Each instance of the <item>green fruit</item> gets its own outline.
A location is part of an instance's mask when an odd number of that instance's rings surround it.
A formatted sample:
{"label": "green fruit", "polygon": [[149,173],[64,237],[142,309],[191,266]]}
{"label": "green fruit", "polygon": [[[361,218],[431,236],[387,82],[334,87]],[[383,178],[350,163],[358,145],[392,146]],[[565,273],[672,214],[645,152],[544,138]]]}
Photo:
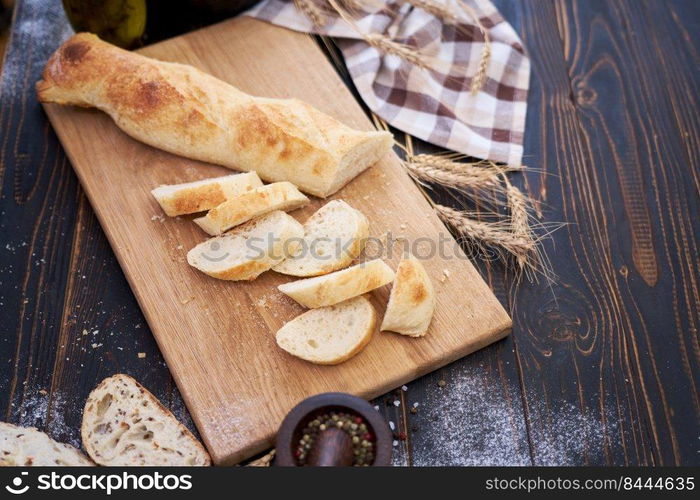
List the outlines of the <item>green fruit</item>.
{"label": "green fruit", "polygon": [[138,44],[144,32],[146,24],[146,0],[63,0],[64,9],[72,26],[77,32],[86,31],[96,34],[103,40],[128,49]]}

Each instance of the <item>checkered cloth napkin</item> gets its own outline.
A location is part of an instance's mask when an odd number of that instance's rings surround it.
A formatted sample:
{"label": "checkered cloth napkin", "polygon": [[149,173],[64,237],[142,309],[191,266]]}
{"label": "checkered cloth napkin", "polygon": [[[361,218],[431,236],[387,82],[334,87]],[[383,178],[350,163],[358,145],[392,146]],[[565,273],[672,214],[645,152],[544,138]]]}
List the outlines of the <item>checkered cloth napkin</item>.
{"label": "checkered cloth napkin", "polygon": [[[517,34],[488,0],[435,0],[459,13],[460,29],[403,0],[388,1],[368,12],[351,12],[357,26],[351,26],[334,13],[327,15],[324,26],[317,26],[290,0],[264,0],[244,14],[298,31],[327,35],[335,38],[356,87],[367,106],[392,126],[409,134],[444,148],[478,158],[519,166],[522,160],[523,140],[530,72],[530,64]],[[365,34],[379,33],[439,60],[442,71],[421,68],[397,56],[382,53],[364,40],[357,27]],[[491,53],[482,90],[474,94],[470,91],[472,79],[477,72],[485,39],[473,20],[455,4],[464,1],[476,14],[491,38]]]}

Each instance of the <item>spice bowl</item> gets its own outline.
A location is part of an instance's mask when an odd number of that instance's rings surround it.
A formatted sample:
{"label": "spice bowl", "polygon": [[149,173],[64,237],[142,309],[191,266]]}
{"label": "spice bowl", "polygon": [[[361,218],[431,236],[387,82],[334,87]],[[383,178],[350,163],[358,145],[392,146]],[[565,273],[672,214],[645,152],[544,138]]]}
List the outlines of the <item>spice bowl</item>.
{"label": "spice bowl", "polygon": [[278,430],[276,446],[276,466],[348,466],[355,465],[378,466],[387,466],[391,464],[392,442],[392,434],[385,420],[366,400],[344,393],[322,393],[303,400],[288,413]]}

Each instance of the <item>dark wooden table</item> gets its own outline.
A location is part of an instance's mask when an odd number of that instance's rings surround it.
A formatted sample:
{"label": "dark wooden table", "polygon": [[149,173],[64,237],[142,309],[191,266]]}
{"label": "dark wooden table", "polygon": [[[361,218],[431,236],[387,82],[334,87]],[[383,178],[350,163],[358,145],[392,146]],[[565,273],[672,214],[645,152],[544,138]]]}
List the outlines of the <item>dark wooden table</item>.
{"label": "dark wooden table", "polygon": [[[514,329],[511,337],[377,400],[383,412],[407,438],[396,447],[396,464],[700,464],[700,259],[700,104],[700,3],[693,1],[499,1],[495,2],[522,37],[533,61],[524,161],[536,169],[513,179],[537,199],[546,220],[569,222],[545,245],[558,279],[554,286],[524,284],[513,290],[513,277],[498,263],[477,263],[499,298],[513,311]],[[88,393],[102,378],[121,371],[135,376],[192,428],[192,422],[118,264],[32,89],[47,58],[69,31],[58,0],[23,0],[18,3],[0,86],[0,367],[0,403],[5,421],[40,427],[57,439],[78,445],[82,405]]]}

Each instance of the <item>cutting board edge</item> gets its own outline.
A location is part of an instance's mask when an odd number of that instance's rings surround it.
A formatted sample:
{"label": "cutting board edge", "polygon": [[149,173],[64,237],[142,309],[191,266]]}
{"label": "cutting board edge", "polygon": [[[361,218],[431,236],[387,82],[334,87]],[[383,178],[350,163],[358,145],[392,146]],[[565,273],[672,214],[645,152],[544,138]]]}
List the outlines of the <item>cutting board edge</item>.
{"label": "cutting board edge", "polygon": [[[508,337],[512,332],[512,320],[506,310],[502,309],[504,322],[496,328],[475,337],[474,342],[450,353],[426,366],[384,381],[381,385],[363,393],[357,393],[356,396],[369,400],[376,398],[396,388],[409,383],[421,377],[439,369],[485,347],[496,343]],[[250,442],[247,446],[238,448],[237,451],[220,453],[216,452],[214,447],[210,447],[208,440],[202,435],[213,462],[216,466],[229,466],[238,464],[275,446],[276,433],[271,434]],[[200,429],[199,419],[193,414],[193,418]],[[179,383],[175,374],[172,375],[179,388]],[[380,334],[393,334],[380,332]]]}
{"label": "cutting board edge", "polygon": [[[370,399],[454,361],[507,336],[512,323],[510,317],[496,297],[492,294],[493,300],[488,303],[493,306],[493,318],[498,327],[492,327],[486,332],[473,336],[470,342],[442,353],[440,357],[434,359],[424,365],[415,365],[405,373],[400,373],[380,385],[369,388],[366,393],[354,392],[359,395]],[[115,243],[119,238],[119,234],[110,230],[111,224],[106,222],[109,218],[109,213],[104,213],[104,209],[94,209],[99,203],[95,204],[90,192],[85,190],[88,199],[109,242],[145,317],[147,322],[153,331],[163,331],[158,325],[157,318],[154,312],[143,306],[148,297],[140,295],[137,278],[124,270],[128,268],[125,261],[129,255],[120,253],[129,250],[129,245],[123,247]],[[222,450],[233,449],[231,445],[210,446],[216,463],[222,464],[243,460],[270,445],[274,436],[273,432],[264,437],[250,442],[244,446],[235,446],[237,452],[229,453]],[[203,438],[210,433],[212,441],[216,441],[216,435],[211,431],[212,427],[199,424],[207,418],[201,411],[191,412]],[[171,349],[167,346],[167,334],[161,340],[160,335],[153,335],[169,366],[173,366],[171,356],[167,354]],[[190,404],[190,389],[183,390],[178,370],[170,370],[189,408],[197,408],[196,404]],[[43,105],[58,136],[62,138],[64,128],[55,126],[49,107],[56,105]],[[486,282],[472,263],[468,262],[484,286],[488,288]],[[82,177],[83,169],[74,169],[82,185],[86,185],[86,180]],[[68,156],[73,166],[82,161],[74,161],[73,155],[69,153]],[[218,24],[223,25],[234,21],[228,20]],[[445,228],[444,222],[440,221],[440,227]],[[209,445],[209,440],[205,438],[205,442]],[[96,198],[100,193],[94,192]],[[64,148],[68,154],[68,149]]]}

